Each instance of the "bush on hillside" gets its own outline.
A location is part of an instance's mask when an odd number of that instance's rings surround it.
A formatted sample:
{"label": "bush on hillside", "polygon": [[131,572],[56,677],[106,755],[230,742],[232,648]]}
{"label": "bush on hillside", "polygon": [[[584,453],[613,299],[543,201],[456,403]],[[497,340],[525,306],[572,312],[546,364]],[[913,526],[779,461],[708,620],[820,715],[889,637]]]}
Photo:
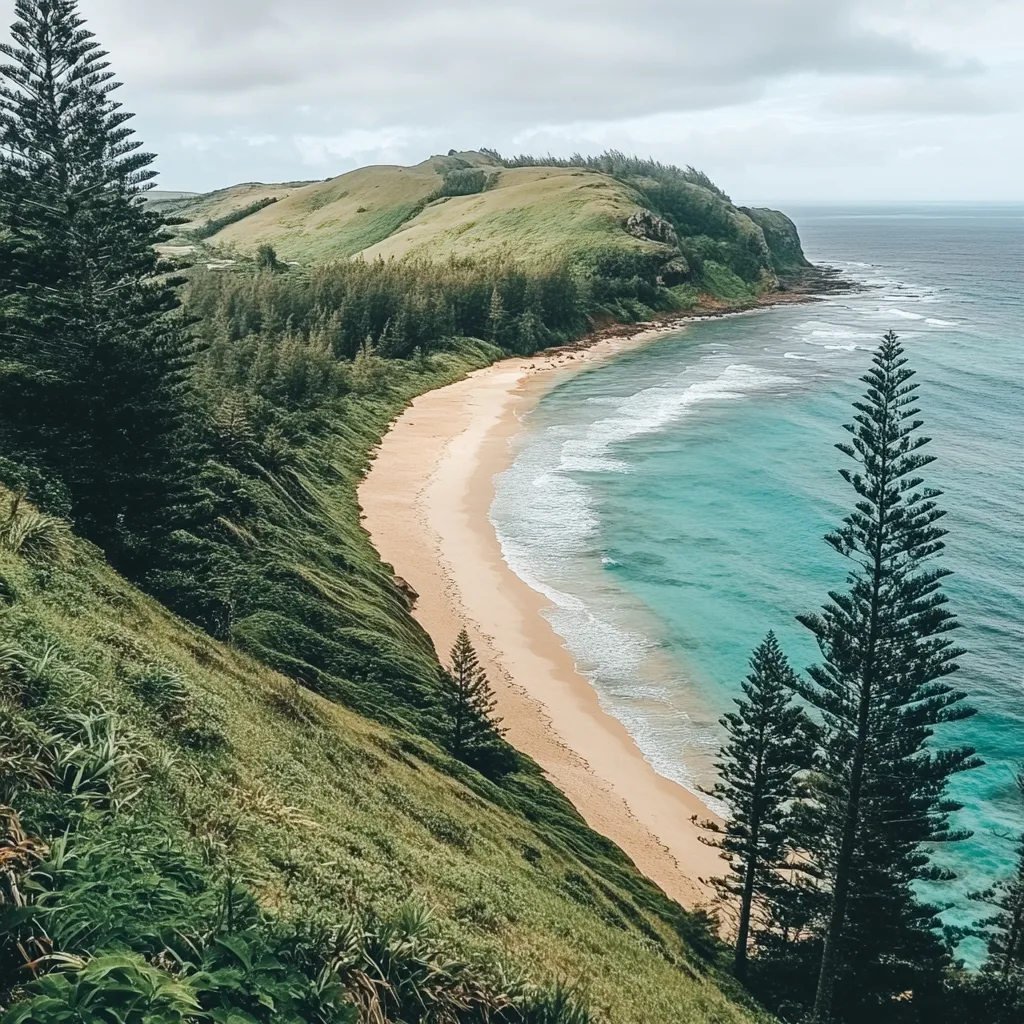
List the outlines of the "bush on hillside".
{"label": "bush on hillside", "polygon": [[277,197],[265,197],[217,218],[210,219],[198,227],[185,232],[185,237],[192,241],[202,241],[218,233],[225,228],[246,218],[279,201]]}
{"label": "bush on hillside", "polygon": [[487,182],[487,175],[484,170],[472,168],[456,168],[445,173],[442,184],[433,194],[432,198],[452,197],[476,194],[483,191]]}

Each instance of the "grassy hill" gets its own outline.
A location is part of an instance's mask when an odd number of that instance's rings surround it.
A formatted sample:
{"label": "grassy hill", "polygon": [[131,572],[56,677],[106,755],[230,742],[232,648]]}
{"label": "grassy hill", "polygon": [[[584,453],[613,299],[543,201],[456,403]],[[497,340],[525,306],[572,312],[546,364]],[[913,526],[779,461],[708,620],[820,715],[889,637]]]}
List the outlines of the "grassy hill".
{"label": "grassy hill", "polygon": [[223,255],[252,255],[260,245],[271,245],[281,259],[309,266],[355,257],[440,263],[451,259],[479,261],[510,258],[526,268],[566,265],[580,275],[639,276],[681,289],[676,304],[685,305],[700,295],[741,303],[778,287],[780,278],[807,268],[793,223],[777,211],[741,209],[701,174],[608,153],[605,158],[559,161],[526,157],[508,161],[493,153],[467,152],[433,157],[413,167],[368,166],[322,182],[273,186],[244,185],[164,207],[192,219],[184,235],[200,235]]}
{"label": "grassy hill", "polygon": [[[0,454],[0,964],[0,1004],[14,1005],[3,1024],[25,1021],[52,996],[77,1004],[122,993],[154,1003],[121,1015],[127,1021],[443,1022],[447,1024],[731,1024],[765,1019],[729,976],[713,923],[674,904],[611,843],[591,830],[535,764],[496,738],[501,767],[476,769],[451,757],[446,680],[429,639],[410,614],[409,598],[360,527],[356,487],[389,423],[412,398],[511,352],[527,353],[578,338],[599,321],[645,319],[655,311],[755,301],[806,265],[791,221],[775,211],[741,210],[701,174],[619,156],[562,162],[469,153],[434,158],[412,168],[370,167],[322,182],[241,185],[206,195],[153,196],[161,209],[184,220],[178,242],[222,260],[187,274],[188,367],[189,514],[142,557],[118,562],[135,585],[113,573],[100,552],[24,500],[67,515],[60,480]],[[61,969],[31,984],[27,959],[59,952]],[[280,258],[250,259],[269,244]]]}
{"label": "grassy hill", "polygon": [[157,208],[184,219],[186,223],[179,228],[184,234],[208,224],[250,209],[255,204],[269,200],[277,201],[288,196],[297,190],[309,186],[309,181],[277,184],[245,183],[203,194],[179,193],[153,191],[147,195],[147,200]]}
{"label": "grassy hill", "polygon": [[[618,1022],[728,1024],[760,1019],[716,965],[718,953],[704,923],[676,907],[611,844],[591,831],[529,761],[496,784],[444,754],[425,726],[438,676],[430,647],[357,522],[354,484],[387,421],[412,394],[455,378],[494,353],[470,344],[433,358],[428,368],[396,364],[373,396],[352,395],[318,441],[291,469],[237,478],[257,502],[279,501],[278,518],[230,526],[234,545],[255,549],[268,588],[285,573],[304,588],[309,609],[342,607],[362,619],[365,644],[374,628],[393,637],[392,650],[360,658],[358,630],[334,632],[335,661],[324,648],[305,663],[283,657],[287,677],[274,671],[253,623],[228,645],[183,622],[113,573],[96,550],[0,489],[0,806],[16,793],[25,831],[53,836],[32,883],[45,894],[38,905],[63,951],[129,957],[169,946],[220,950],[254,942],[259,918],[275,929],[328,927],[351,919],[387,922],[412,901],[434,917],[429,943],[439,964],[465,959],[481,977],[569,983],[602,1019]],[[259,917],[231,925],[231,908],[236,891],[255,895]],[[372,718],[351,710],[363,701]],[[245,984],[258,991],[252,967]]]}

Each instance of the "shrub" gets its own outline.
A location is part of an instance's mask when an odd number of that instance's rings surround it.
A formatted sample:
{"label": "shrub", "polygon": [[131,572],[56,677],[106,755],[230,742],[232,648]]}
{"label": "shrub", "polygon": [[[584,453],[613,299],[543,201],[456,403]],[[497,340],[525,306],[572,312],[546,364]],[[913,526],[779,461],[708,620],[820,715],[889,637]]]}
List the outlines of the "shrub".
{"label": "shrub", "polygon": [[38,979],[27,987],[28,998],[14,1005],[0,1020],[4,1024],[111,1024],[179,1024],[196,1019],[199,1004],[191,984],[144,962],[141,958],[118,954],[86,959],[68,957],[50,958],[50,962],[63,969]]}
{"label": "shrub", "polygon": [[0,547],[14,554],[19,554],[29,559],[38,559],[46,561],[60,561],[66,556],[69,549],[70,535],[66,524],[58,518],[40,512],[23,501],[23,495],[14,494],[9,496],[7,513],[0,520]]}
{"label": "shrub", "polygon": [[264,197],[246,206],[218,218],[210,219],[200,226],[185,232],[186,237],[193,241],[201,241],[219,232],[228,226],[244,219],[278,201],[277,197]]}
{"label": "shrub", "polygon": [[487,181],[487,173],[481,169],[465,168],[455,168],[444,174],[443,183],[430,198],[452,197],[476,194],[484,191]]}

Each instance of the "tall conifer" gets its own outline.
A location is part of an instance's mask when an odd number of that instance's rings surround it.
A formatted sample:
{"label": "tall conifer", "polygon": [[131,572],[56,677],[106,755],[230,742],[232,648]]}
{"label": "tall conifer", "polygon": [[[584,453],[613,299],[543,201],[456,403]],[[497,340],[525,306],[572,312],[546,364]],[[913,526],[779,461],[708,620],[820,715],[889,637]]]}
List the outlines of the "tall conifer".
{"label": "tall conifer", "polygon": [[755,903],[779,887],[779,869],[791,864],[793,849],[790,825],[793,802],[798,795],[798,774],[810,765],[813,745],[810,724],[802,709],[791,704],[791,691],[797,679],[772,632],[754,651],[750,663],[751,671],[742,686],[744,697],[735,699],[737,711],[726,714],[721,721],[729,736],[716,765],[720,780],[710,793],[727,804],[732,814],[716,843],[730,859],[731,874],[719,882],[725,895],[739,900],[738,928],[734,954],[735,974],[742,980],[746,975],[751,919]]}
{"label": "tall conifer", "polygon": [[969,717],[974,711],[963,704],[964,695],[944,681],[956,670],[959,651],[948,636],[956,623],[940,584],[949,571],[928,564],[943,549],[939,492],[926,486],[919,472],[934,460],[922,450],[930,439],[921,435],[912,372],[896,335],[889,332],[876,351],[852,425],[846,425],[852,441],[837,446],[856,466],[839,472],[855,493],[855,507],[827,543],[852,562],[846,592],[832,592],[821,614],[800,618],[817,639],[824,660],[797,689],[821,713],[824,729],[818,812],[820,819],[818,858],[829,884],[831,908],[825,931],[813,1017],[818,1023],[832,1020],[837,979],[842,985],[842,1018],[861,1019],[868,1013],[883,1017],[930,972],[945,963],[945,950],[937,934],[937,909],[920,901],[913,886],[918,880],[950,877],[931,867],[927,844],[964,838],[966,833],[952,831],[947,816],[959,806],[944,795],[949,776],[980,764],[971,749],[932,750],[934,727]]}
{"label": "tall conifer", "polygon": [[12,44],[0,45],[7,63],[0,67],[0,212],[13,257],[2,282],[5,292],[0,339],[0,431],[7,449],[59,475],[67,487],[78,528],[125,564],[147,543],[183,522],[190,504],[189,440],[191,343],[177,308],[174,286],[153,247],[161,239],[159,218],[147,211],[142,195],[155,173],[127,123],[131,118],[111,96],[118,87],[101,50],[79,15],[76,0],[16,0]]}
{"label": "tall conifer", "polygon": [[451,651],[446,696],[449,746],[454,756],[487,774],[500,773],[510,767],[509,753],[500,741],[503,734],[501,719],[496,716],[496,701],[487,676],[480,664],[467,632],[464,628],[459,634]]}

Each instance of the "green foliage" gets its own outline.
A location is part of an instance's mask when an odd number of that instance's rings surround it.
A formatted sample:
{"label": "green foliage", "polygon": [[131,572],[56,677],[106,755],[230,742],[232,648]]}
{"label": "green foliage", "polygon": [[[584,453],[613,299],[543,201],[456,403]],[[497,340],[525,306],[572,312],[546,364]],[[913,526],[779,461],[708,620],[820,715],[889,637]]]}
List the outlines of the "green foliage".
{"label": "green foliage", "polygon": [[958,841],[969,834],[952,829],[948,816],[960,808],[944,791],[951,775],[980,765],[971,748],[933,750],[935,728],[973,715],[960,692],[945,681],[956,669],[960,653],[948,636],[957,624],[940,586],[948,571],[927,564],[944,549],[938,491],[926,486],[921,473],[934,459],[925,452],[913,375],[895,333],[888,333],[876,351],[853,422],[845,427],[852,440],[836,446],[856,465],[839,473],[854,492],[854,509],[826,542],[850,562],[846,592],[832,591],[821,614],[799,617],[817,639],[824,661],[808,670],[809,680],[790,678],[788,684],[816,710],[820,724],[815,768],[799,806],[794,843],[816,882],[808,887],[782,885],[783,900],[769,900],[772,912],[754,977],[755,989],[789,1019],[803,1019],[809,1009],[813,1021],[905,1021],[922,1010],[945,983],[952,956],[940,932],[939,908],[922,901],[915,882],[950,880],[951,873],[931,867],[930,852],[935,843]]}
{"label": "green foliage", "polygon": [[[100,982],[79,986],[77,965],[108,958],[167,973],[198,1000],[195,1020],[348,1020],[351,1004],[411,1021],[587,1021],[580,999],[547,986],[566,976],[617,1020],[717,1022],[749,1019],[719,992],[713,962],[718,948],[705,920],[686,914],[638,874],[620,850],[587,828],[569,804],[525,758],[496,785],[446,754],[408,724],[390,731],[346,711],[181,623],[108,570],[92,548],[70,537],[70,558],[40,573],[33,563],[0,548],[0,572],[18,587],[17,603],[0,609],[0,802],[18,811],[0,811],[0,1011],[23,1012],[22,1004],[43,994],[26,962],[56,985],[54,1014],[91,991],[90,1006],[108,1014],[152,999],[152,980],[118,968],[106,995]],[[180,722],[212,720],[225,739],[214,754],[183,742]],[[438,736],[442,735],[439,669],[425,643],[423,667],[438,702]],[[380,717],[407,715],[409,695],[398,687]],[[563,878],[582,878],[590,897],[585,906],[565,894]],[[406,606],[396,599],[390,632],[408,628]],[[393,586],[383,572],[373,586]],[[433,1009],[414,1013],[421,997]]]}
{"label": "green foliage", "polygon": [[176,1024],[197,1020],[198,1003],[190,985],[136,957],[114,954],[83,961],[72,957],[58,961],[64,970],[43,977],[28,987],[29,997],[12,1007],[0,1020],[5,1024],[106,1024],[114,1020],[122,1024]]}
{"label": "green foliage", "polygon": [[711,794],[726,803],[731,813],[720,838],[715,842],[730,859],[731,874],[718,882],[723,899],[730,903],[739,897],[739,919],[734,959],[736,975],[742,979],[746,973],[751,916],[755,907],[764,908],[784,884],[782,870],[794,871],[793,864],[798,862],[793,823],[794,806],[800,793],[799,774],[812,766],[813,729],[802,709],[792,705],[790,693],[798,680],[771,631],[751,656],[751,672],[742,686],[744,697],[735,699],[738,711],[726,714],[721,722],[728,736],[716,767],[720,777]]}
{"label": "green foliage", "polygon": [[[854,422],[846,427],[852,442],[837,446],[856,466],[840,473],[856,494],[856,508],[827,540],[834,549],[852,562],[847,593],[833,593],[821,614],[800,618],[818,641],[824,660],[798,690],[822,715],[824,726],[817,857],[828,876],[832,898],[814,1014],[823,1021],[840,1012],[845,1020],[916,987],[949,958],[937,934],[936,909],[921,903],[912,887],[913,879],[949,877],[929,869],[928,845],[967,837],[950,829],[949,814],[959,807],[944,795],[948,777],[981,764],[971,749],[929,750],[935,726],[968,718],[974,711],[961,703],[966,695],[943,681],[957,669],[958,650],[947,635],[957,625],[940,585],[949,571],[925,565],[944,548],[938,494],[917,474],[934,460],[921,450],[930,440],[921,435],[912,372],[896,336],[890,331],[876,351]],[[833,1012],[833,987],[841,987]]]}
{"label": "green foliage", "polygon": [[192,241],[202,241],[214,235],[229,225],[240,221],[277,202],[279,197],[264,197],[220,217],[208,220],[203,224],[186,232],[185,237]]}
{"label": "green foliage", "polygon": [[594,1024],[595,1018],[587,1008],[579,1003],[573,991],[560,983],[550,990],[529,993],[518,1009],[521,1016],[517,1018],[524,1024]]}
{"label": "green foliage", "polygon": [[488,176],[484,170],[476,168],[453,168],[444,172],[443,183],[432,196],[431,199],[470,195],[482,192],[487,184]]}
{"label": "green foliage", "polygon": [[160,217],[146,209],[141,197],[155,173],[126,124],[130,118],[111,97],[118,85],[71,0],[17,0],[11,43],[0,46],[9,63],[0,68],[0,228],[11,245],[0,278],[0,441],[7,459],[29,466],[28,485],[52,476],[61,482],[30,496],[41,501],[58,489],[67,495],[77,530],[101,545],[122,568],[133,573],[170,531],[189,519],[194,505],[195,442],[189,427],[193,347],[177,308],[174,284],[152,247],[162,237]]}
{"label": "green foliage", "polygon": [[810,264],[804,255],[796,227],[790,219],[778,211],[762,208],[741,207],[740,211],[748,217],[761,228],[770,252],[774,269],[778,274],[783,275],[807,268]]}
{"label": "green foliage", "polygon": [[[202,319],[206,343],[240,342],[246,346],[260,340],[276,351],[283,336],[342,360],[353,360],[369,336],[382,357],[407,360],[417,352],[433,352],[455,337],[490,338],[506,350],[527,353],[576,338],[588,329],[591,315],[613,315],[622,299],[646,299],[656,305],[666,302],[654,284],[611,280],[596,291],[586,287],[565,267],[540,268],[530,271],[509,259],[480,262],[453,262],[440,265],[405,262],[343,262],[302,274],[248,276],[241,274],[199,271],[193,274],[188,296],[189,309]],[[505,310],[500,332],[494,335],[489,319],[492,296],[498,292]],[[270,372],[278,356],[271,351],[250,358],[256,371]],[[642,271],[647,282],[661,263],[649,263]],[[533,338],[524,339],[524,321],[533,324]],[[626,276],[635,279],[638,271],[631,269]]]}
{"label": "green foliage", "polygon": [[262,244],[257,248],[254,259],[257,268],[264,271],[276,271],[280,269],[281,265],[274,247],[268,244]]}
{"label": "green foliage", "polygon": [[338,247],[335,253],[337,257],[353,256],[387,238],[403,225],[423,211],[427,201],[423,199],[415,202],[398,203],[380,210],[371,211],[363,210],[364,214],[369,213],[357,226],[346,233],[344,244]]}
{"label": "green foliage", "polygon": [[735,301],[749,299],[778,284],[777,274],[794,274],[807,267],[795,225],[778,211],[740,209],[704,174],[689,166],[685,169],[611,151],[595,157],[576,154],[566,159],[526,156],[501,161],[507,167],[547,166],[578,167],[610,176],[632,187],[644,205],[672,224],[679,241],[679,250],[689,268],[691,279],[716,298]]}
{"label": "green foliage", "polygon": [[564,167],[580,167],[619,178],[647,178],[655,181],[670,182],[680,181],[698,186],[718,195],[724,199],[728,198],[705,174],[688,166],[684,171],[672,165],[666,165],[656,161],[627,155],[619,151],[610,150],[598,156],[585,156],[577,153],[566,159],[549,156],[539,157],[524,155],[508,159],[503,158],[494,151],[483,151],[501,161],[507,167],[549,166]]}
{"label": "green foliage", "polygon": [[467,631],[462,629],[451,650],[444,697],[447,720],[447,741],[453,756],[474,767],[490,777],[498,777],[514,768],[515,760],[510,749],[500,741],[503,731],[500,726],[501,719],[496,716],[497,703],[485,672],[480,665]]}
{"label": "green foliage", "polygon": [[23,501],[23,495],[10,494],[6,514],[0,513],[0,546],[14,554],[22,554],[29,558],[44,561],[59,561],[66,555],[68,548],[68,531],[66,523],[54,516],[43,514]]}
{"label": "green foliage", "polygon": [[1024,1018],[1024,989],[1015,979],[1005,979],[988,971],[973,975],[959,972],[945,979],[930,998],[926,997],[918,1018],[932,1024],[961,1024],[965,1022],[984,1022],[988,1024],[1019,1024]]}
{"label": "green foliage", "polygon": [[[627,1019],[706,1021],[746,1020],[715,985],[717,945],[706,917],[686,914],[639,874],[620,849],[589,830],[565,798],[500,738],[486,686],[477,685],[460,751],[483,775],[445,753],[447,695],[432,646],[360,527],[355,487],[388,423],[412,397],[511,351],[527,352],[581,335],[596,316],[638,318],[672,304],[654,261],[597,253],[590,273],[578,260],[528,267],[510,258],[439,265],[347,262],[310,272],[284,271],[269,246],[238,273],[195,271],[189,282],[187,316],[179,307],[179,281],[154,253],[162,222],[142,198],[153,173],[111,95],[116,85],[73,0],[20,0],[0,96],[0,445],[0,473],[30,494],[43,513],[0,491],[0,733],[0,1001],[10,1020],[354,1021],[357,1009],[375,1024],[482,1024],[483,1020],[583,1024],[592,1018],[568,991],[506,978],[506,963],[544,982],[583,973]],[[425,200],[369,213],[349,241],[362,249],[423,209]],[[53,516],[61,514],[120,570],[207,632],[191,628],[133,589]],[[445,185],[461,194],[487,186],[486,176],[455,165]],[[439,926],[407,898],[411,891],[439,907]],[[586,905],[565,894],[570,876],[588,896]]]}
{"label": "green foliage", "polygon": [[[1018,999],[1024,1003],[1024,835],[1018,840],[1016,872],[1008,878],[1001,879],[986,890],[970,894],[971,899],[989,907],[993,913],[976,924],[971,933],[985,940],[989,950],[984,970],[999,977],[1007,987],[1014,986],[1018,991]],[[1020,793],[1024,795],[1024,772],[1018,772],[1015,782]]]}

